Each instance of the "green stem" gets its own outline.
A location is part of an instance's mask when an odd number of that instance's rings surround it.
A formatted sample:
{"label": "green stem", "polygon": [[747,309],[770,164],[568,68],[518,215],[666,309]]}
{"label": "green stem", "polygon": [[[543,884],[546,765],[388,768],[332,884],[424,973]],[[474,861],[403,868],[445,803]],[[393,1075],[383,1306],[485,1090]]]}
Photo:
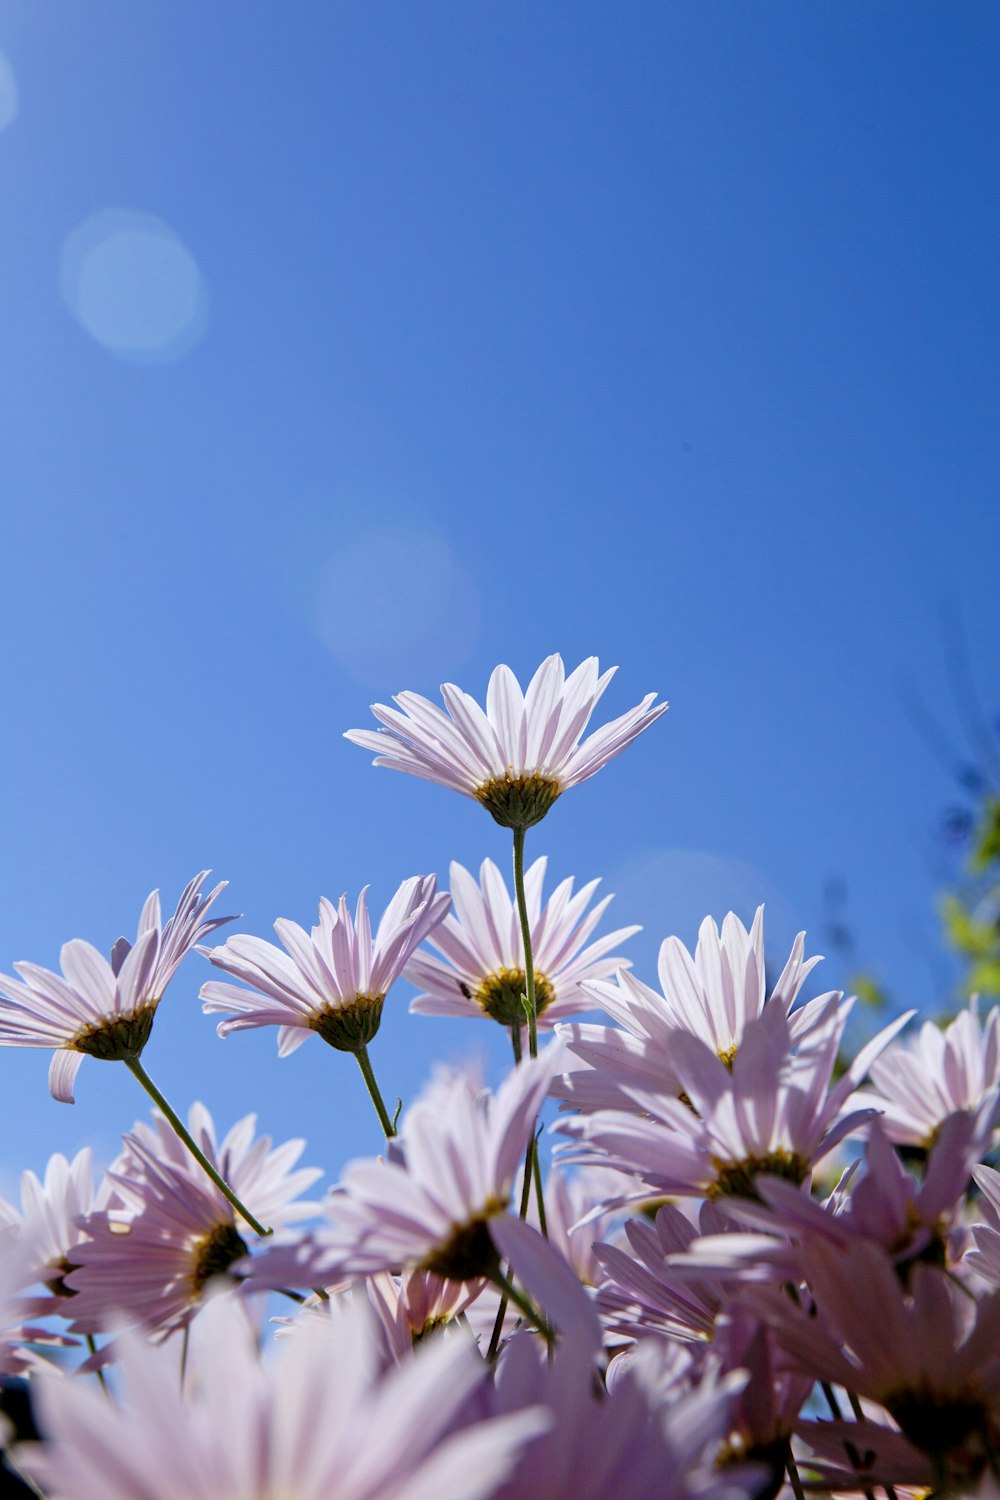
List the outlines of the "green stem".
{"label": "green stem", "polygon": [[532,1137],[531,1151],[537,1208],[538,1212],[540,1230],[544,1238],[548,1239],[547,1220],[541,1174],[541,1167],[538,1148],[538,1135]]}
{"label": "green stem", "polygon": [[375,1108],[386,1139],[392,1139],[397,1133],[393,1120],[389,1115],[379,1090],[366,1047],[363,1043],[355,1053],[356,1058]]}
{"label": "green stem", "polygon": [[[110,1399],[110,1394],[102,1366],[95,1366],[94,1372],[101,1388],[105,1395]],[[94,1337],[88,1333],[85,1337],[86,1345],[91,1355],[96,1355],[97,1351],[97,1346]]]}
{"label": "green stem", "polygon": [[516,1067],[522,1060],[521,1029],[519,1024],[511,1025],[511,1033],[512,1049]]}
{"label": "green stem", "polygon": [[534,972],[531,936],[524,884],[524,858],[525,828],[519,825],[513,829],[513,849],[514,883],[524,949],[525,988],[528,1011],[529,1053],[532,1058],[537,1057],[537,1021]]}
{"label": "green stem", "polygon": [[230,1203],[258,1235],[267,1236],[272,1232],[260,1223],[249,1211],[201,1151],[185,1126],[146,1072],[138,1057],[125,1057],[125,1064],[170,1123],[175,1132],[204,1170]]}
{"label": "green stem", "polygon": [[513,1303],[526,1319],[534,1325],[543,1335],[550,1346],[553,1341],[553,1331],[539,1311],[525,1294],[506,1276],[499,1270],[492,1274],[490,1278],[508,1300]]}

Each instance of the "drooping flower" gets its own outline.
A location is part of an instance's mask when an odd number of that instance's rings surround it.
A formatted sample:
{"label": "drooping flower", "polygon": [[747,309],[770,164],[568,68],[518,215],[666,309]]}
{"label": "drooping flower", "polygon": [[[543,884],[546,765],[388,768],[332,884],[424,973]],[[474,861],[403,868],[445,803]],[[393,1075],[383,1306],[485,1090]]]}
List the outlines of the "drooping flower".
{"label": "drooping flower", "polygon": [[185,1392],[178,1390],[176,1360],[127,1333],[120,1341],[127,1402],[120,1406],[85,1383],[52,1376],[39,1382],[40,1422],[46,1444],[19,1449],[18,1464],[51,1500],[265,1500],[330,1500],[487,1500],[526,1444],[549,1420],[537,1409],[460,1427],[455,1418],[487,1371],[468,1340],[433,1340],[404,1365],[383,1375],[370,1315],[360,1302],[335,1316],[308,1319],[294,1337],[280,1340],[266,1363],[261,1360],[252,1329],[234,1298],[218,1297],[194,1327]]}
{"label": "drooping flower", "polygon": [[[488,1016],[506,1026],[523,1028],[527,1022],[521,1000],[526,988],[524,945],[518,910],[496,865],[487,858],[481,866],[479,882],[456,861],[450,867],[452,911],[436,928],[428,941],[441,957],[422,950],[412,954],[404,976],[423,991],[411,1002],[410,1011],[446,1016]],[[574,895],[572,877],[562,882],[543,905],[542,890],[547,861],[544,856],[535,861],[525,874],[525,893],[533,956],[535,995],[539,1026],[545,1027],[592,1004],[580,989],[585,980],[596,980],[630,963],[609,950],[640,929],[635,926],[619,929],[585,946],[611,899],[610,895],[586,912],[599,881],[592,881]]]}
{"label": "drooping flower", "polygon": [[384,913],[373,939],[366,901],[367,887],[359,896],[353,922],[344,896],[336,909],[325,897],[319,903],[319,921],[309,934],[295,922],[281,918],[273,924],[286,951],[251,935],[232,935],[222,947],[202,950],[216,967],[244,982],[250,989],[219,981],[207,981],[199,992],[206,1013],[223,1012],[231,1016],[218,1025],[219,1034],[277,1024],[279,1056],[289,1055],[314,1032],[338,1050],[359,1051],[377,1034],[387,991],[403,970],[417,946],[443,918],[451,901],[446,893],[436,893],[435,876],[412,877],[402,883]]}
{"label": "drooping flower", "polygon": [[780,1006],[766,1006],[758,1019],[748,1022],[730,1070],[699,1037],[678,1031],[674,1044],[674,1062],[686,1101],[629,1089],[634,1112],[603,1110],[562,1120],[557,1128],[597,1149],[578,1153],[574,1159],[609,1164],[639,1177],[660,1194],[757,1197],[756,1178],[765,1173],[803,1185],[814,1167],[841,1139],[870,1119],[874,1111],[848,1108],[849,1099],[875,1058],[910,1016],[906,1014],[882,1030],[861,1052],[839,1080],[830,1087],[840,1041],[851,1007],[831,997],[796,1049],[789,1020]]}
{"label": "drooping flower", "polygon": [[121,937],[112,948],[110,961],[83,939],[70,940],[61,948],[62,975],[28,962],[14,964],[19,979],[0,974],[0,1045],[54,1048],[48,1083],[54,1099],[72,1104],[74,1079],[85,1054],[110,1061],[139,1057],[148,1039],[156,1009],[167,985],[189,949],[232,917],[206,918],[206,913],[226,885],[223,881],[206,895],[200,889],[209,872],[201,872],[187,885],[171,918],[162,926],[158,891],[154,891],[143,905],[134,946]]}
{"label": "drooping flower", "polygon": [[[142,1327],[161,1338],[190,1322],[212,1280],[228,1276],[241,1285],[244,1278],[231,1269],[248,1254],[254,1239],[227,1199],[192,1158],[161,1115],[155,1115],[152,1126],[140,1122],[124,1139],[125,1151],[107,1175],[124,1207],[91,1212],[80,1220],[81,1237],[68,1254],[73,1267],[63,1279],[73,1298],[64,1310],[76,1332],[95,1334],[116,1318]],[[294,1167],[305,1145],[296,1139],[272,1150],[268,1137],[255,1138],[255,1115],[244,1117],[218,1142],[211,1117],[203,1105],[194,1104],[189,1117],[189,1130],[206,1158],[264,1222],[279,1227],[314,1214],[317,1206],[298,1197],[321,1175],[317,1169]]]}
{"label": "drooping flower", "polygon": [[768,995],[765,977],[763,910],[759,906],[749,933],[734,913],[727,914],[720,931],[710,916],[701,925],[693,957],[677,936],[667,937],[660,948],[658,970],[662,994],[627,973],[618,973],[616,982],[586,980],[583,987],[588,1002],[606,1011],[618,1024],[614,1027],[582,1023],[559,1027],[568,1050],[586,1065],[569,1072],[558,1090],[578,1109],[629,1108],[624,1090],[630,1086],[677,1096],[682,1090],[673,1064],[674,1040],[680,1031],[698,1037],[730,1067],[748,1023],[760,1016],[766,1004],[779,1006],[791,1016],[792,1036],[800,1039],[834,992],[829,992],[792,1011],[805,980],[820,958],[804,959],[804,932],[798,935],[783,970]]}
{"label": "drooping flower", "polygon": [[440,688],[446,712],[413,691],[395,696],[396,709],[377,703],[371,709],[383,727],[375,731],[351,730],[344,737],[376,754],[375,764],[401,770],[460,792],[481,803],[502,826],[524,829],[540,821],[562,792],[592,776],[667,709],[666,702],[652,707],[656,694],[648,694],[637,707],[580,740],[616,668],[600,674],[597,658],[588,658],[567,677],[561,657],[554,653],[541,664],[524,693],[508,665],[498,665],[490,678],[485,712],[473,698],[451,683]]}
{"label": "drooping flower", "polygon": [[[884,1123],[890,1139],[897,1143],[928,1147],[948,1115],[957,1112],[976,1114],[986,1097],[1000,1086],[1000,1007],[993,1007],[981,1024],[976,997],[943,1029],[929,1021],[923,1024],[915,1040],[893,1046],[871,1069],[872,1090],[866,1092],[871,1103],[884,1112]],[[1000,1106],[992,1124],[1000,1123]]]}

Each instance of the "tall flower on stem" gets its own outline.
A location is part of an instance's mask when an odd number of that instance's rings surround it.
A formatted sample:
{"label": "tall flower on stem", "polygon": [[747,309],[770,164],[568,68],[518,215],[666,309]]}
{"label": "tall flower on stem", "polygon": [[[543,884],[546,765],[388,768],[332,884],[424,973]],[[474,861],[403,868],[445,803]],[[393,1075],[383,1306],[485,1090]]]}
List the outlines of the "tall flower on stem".
{"label": "tall flower on stem", "polygon": [[308,932],[291,920],[279,919],[273,924],[285,950],[252,935],[232,935],[222,947],[202,950],[214,966],[242,981],[249,989],[220,981],[208,981],[199,992],[206,1012],[225,1012],[231,1017],[218,1025],[219,1034],[277,1024],[279,1056],[289,1055],[314,1032],[335,1049],[355,1054],[387,1138],[396,1132],[379,1091],[366,1048],[377,1033],[386,994],[421,941],[444,917],[451,901],[447,893],[437,893],[434,876],[415,876],[402,883],[385,911],[373,939],[366,900],[367,888],[360,893],[353,922],[344,896],[336,908],[325,897],[319,903],[319,923]]}
{"label": "tall flower on stem", "polygon": [[[422,991],[411,1003],[411,1011],[444,1016],[488,1017],[511,1030],[516,1056],[520,1055],[522,1029],[527,1021],[522,1001],[526,986],[524,946],[518,910],[496,865],[489,858],[482,863],[478,882],[460,863],[452,862],[450,873],[453,910],[435,930],[428,943],[438,952],[417,951],[408,963],[404,975]],[[587,943],[612,898],[608,896],[587,910],[599,881],[592,881],[574,894],[572,877],[563,881],[543,904],[542,891],[547,862],[542,856],[525,873],[525,888],[535,968],[535,988],[540,1025],[550,1026],[592,1004],[581,987],[584,981],[596,980],[629,966],[628,960],[610,950],[639,929],[633,925]]]}
{"label": "tall flower on stem", "polygon": [[526,830],[543,818],[563,791],[591,777],[668,708],[666,703],[653,706],[656,694],[648,694],[639,705],[580,741],[594,710],[616,669],[600,674],[597,658],[588,658],[567,677],[561,657],[555,653],[544,660],[524,692],[508,665],[497,665],[489,680],[486,709],[452,683],[441,687],[446,712],[419,695],[408,691],[395,696],[396,709],[378,703],[371,709],[383,727],[375,731],[349,730],[344,737],[376,753],[375,762],[457,790],[482,804],[501,825],[513,830],[515,887],[525,950],[525,998],[531,1056],[537,1055],[536,1022],[537,1013],[530,930],[524,890],[524,839]]}
{"label": "tall flower on stem", "polygon": [[60,954],[62,975],[28,962],[14,964],[20,979],[0,975],[0,1044],[54,1048],[48,1083],[54,1099],[74,1103],[73,1083],[84,1056],[124,1062],[216,1185],[258,1233],[268,1232],[245,1208],[205,1156],[145,1070],[139,1058],[150,1036],[155,1013],[167,984],[192,946],[233,917],[205,917],[227,882],[222,882],[206,895],[201,888],[208,872],[203,870],[188,883],[171,918],[162,925],[159,893],[154,890],[143,905],[135,944],[119,937],[107,959],[87,941],[76,939],[64,944]]}

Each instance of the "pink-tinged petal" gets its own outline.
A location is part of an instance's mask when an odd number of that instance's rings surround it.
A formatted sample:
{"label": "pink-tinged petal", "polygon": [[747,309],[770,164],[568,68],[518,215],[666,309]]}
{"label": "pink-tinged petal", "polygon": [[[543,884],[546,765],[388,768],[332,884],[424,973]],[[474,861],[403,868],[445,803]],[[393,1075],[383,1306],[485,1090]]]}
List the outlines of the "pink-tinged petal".
{"label": "pink-tinged petal", "polygon": [[74,1081],[85,1054],[69,1049],[56,1049],[51,1059],[48,1077],[48,1084],[52,1097],[61,1102],[74,1104]]}
{"label": "pink-tinged petal", "polygon": [[491,1237],[503,1256],[510,1264],[518,1282],[522,1284],[572,1349],[576,1359],[591,1359],[600,1353],[603,1342],[601,1324],[594,1306],[571,1267],[559,1252],[530,1225],[507,1213],[490,1220]]}

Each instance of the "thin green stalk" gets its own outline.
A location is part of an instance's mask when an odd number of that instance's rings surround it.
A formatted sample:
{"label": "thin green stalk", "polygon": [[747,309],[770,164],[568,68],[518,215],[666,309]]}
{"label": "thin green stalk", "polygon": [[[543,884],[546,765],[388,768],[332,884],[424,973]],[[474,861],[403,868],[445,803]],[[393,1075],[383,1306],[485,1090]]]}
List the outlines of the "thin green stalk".
{"label": "thin green stalk", "polygon": [[539,1221],[539,1228],[544,1238],[548,1239],[547,1226],[547,1221],[541,1175],[541,1167],[538,1146],[538,1136],[534,1135],[532,1139],[530,1150],[532,1160],[536,1199]]}
{"label": "thin green stalk", "polygon": [[507,1298],[509,1302],[513,1303],[526,1319],[539,1329],[545,1338],[547,1343],[551,1345],[554,1337],[553,1331],[540,1312],[523,1292],[515,1285],[511,1279],[498,1270],[492,1274],[490,1278]]}
{"label": "thin green stalk", "polygon": [[[103,1369],[100,1365],[95,1367],[94,1372],[101,1388],[105,1395],[110,1399],[110,1395]],[[96,1355],[97,1351],[97,1346],[94,1337],[88,1333],[85,1337],[86,1345],[91,1355]]]}
{"label": "thin green stalk", "polygon": [[184,1392],[190,1346],[190,1324],[186,1324],[183,1330],[182,1337],[179,1380],[182,1396]]}
{"label": "thin green stalk", "polygon": [[376,1081],[366,1046],[362,1045],[355,1053],[358,1063],[387,1140],[393,1138],[397,1133],[395,1125],[387,1110]]}
{"label": "thin green stalk", "polygon": [[533,1058],[537,1056],[537,1018],[533,959],[530,926],[527,909],[524,882],[524,858],[525,828],[520,826],[513,829],[513,849],[514,883],[524,949],[525,977],[529,1039],[529,1055]]}
{"label": "thin green stalk", "polygon": [[520,1025],[516,1024],[511,1026],[511,1034],[512,1048],[515,1064],[515,1066],[520,1065],[522,1058],[521,1031]]}
{"label": "thin green stalk", "polygon": [[260,1223],[249,1211],[201,1151],[185,1126],[146,1072],[138,1057],[126,1057],[125,1064],[170,1123],[175,1132],[207,1174],[231,1204],[258,1235],[266,1236],[272,1232]]}

